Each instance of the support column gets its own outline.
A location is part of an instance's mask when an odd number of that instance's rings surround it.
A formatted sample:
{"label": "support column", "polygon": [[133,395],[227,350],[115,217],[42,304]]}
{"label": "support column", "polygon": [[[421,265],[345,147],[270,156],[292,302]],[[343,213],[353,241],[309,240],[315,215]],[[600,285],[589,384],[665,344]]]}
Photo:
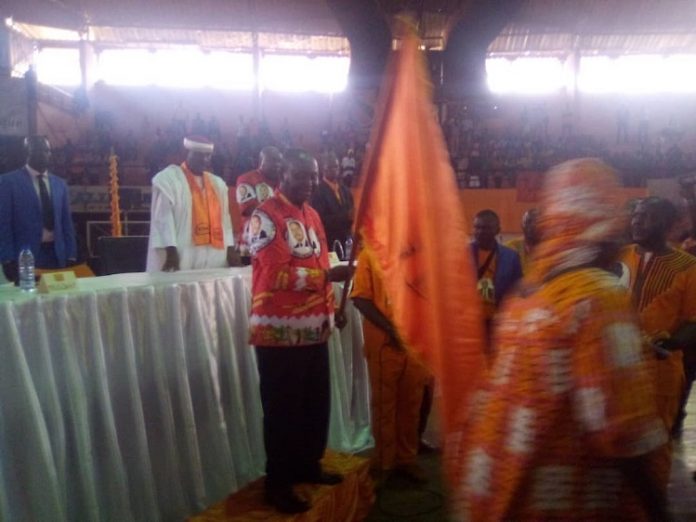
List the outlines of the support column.
{"label": "support column", "polygon": [[12,58],[10,34],[10,30],[4,23],[0,22],[0,77],[7,78],[11,77],[12,65]]}
{"label": "support column", "polygon": [[262,119],[262,98],[260,74],[261,50],[259,44],[259,36],[257,31],[252,31],[252,49],[254,78],[253,97],[253,116],[259,123]]}
{"label": "support column", "polygon": [[26,83],[27,101],[28,135],[36,135],[38,132],[38,96],[37,92],[38,86],[37,76],[32,65],[26,73],[24,77]]}

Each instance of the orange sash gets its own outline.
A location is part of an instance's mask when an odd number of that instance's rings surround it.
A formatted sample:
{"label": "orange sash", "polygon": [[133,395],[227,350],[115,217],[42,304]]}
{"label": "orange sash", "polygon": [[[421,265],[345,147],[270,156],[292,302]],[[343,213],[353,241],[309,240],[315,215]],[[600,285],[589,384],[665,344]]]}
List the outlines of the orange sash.
{"label": "orange sash", "polygon": [[184,161],[181,166],[189,186],[192,197],[192,218],[193,244],[197,246],[210,245],[214,248],[224,249],[221,209],[218,198],[208,173],[203,173],[203,191],[194,176]]}

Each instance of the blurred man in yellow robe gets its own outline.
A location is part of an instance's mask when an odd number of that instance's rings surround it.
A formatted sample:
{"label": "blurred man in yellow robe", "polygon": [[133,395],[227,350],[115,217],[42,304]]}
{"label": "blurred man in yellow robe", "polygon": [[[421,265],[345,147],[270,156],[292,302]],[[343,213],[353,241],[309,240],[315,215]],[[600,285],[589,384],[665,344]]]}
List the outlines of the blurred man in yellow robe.
{"label": "blurred man in yellow robe", "polygon": [[473,404],[471,422],[460,449],[466,460],[459,490],[453,492],[454,519],[474,522],[527,521],[665,520],[666,497],[650,469],[655,451],[668,442],[667,434],[657,414],[648,355],[641,341],[640,333],[627,293],[606,269],[616,260],[624,225],[616,214],[616,180],[610,168],[596,159],[567,161],[551,170],[547,177],[539,222],[542,238],[529,274],[509,297],[497,317],[493,343],[495,355],[488,379]]}

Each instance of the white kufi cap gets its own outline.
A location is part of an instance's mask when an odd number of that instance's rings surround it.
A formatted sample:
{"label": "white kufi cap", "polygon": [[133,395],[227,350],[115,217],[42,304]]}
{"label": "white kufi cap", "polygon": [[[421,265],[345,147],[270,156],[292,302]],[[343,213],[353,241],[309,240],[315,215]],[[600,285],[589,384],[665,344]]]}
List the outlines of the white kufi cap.
{"label": "white kufi cap", "polygon": [[208,139],[204,137],[200,136],[190,136],[184,138],[183,144],[185,149],[192,151],[212,154],[214,150],[214,144]]}

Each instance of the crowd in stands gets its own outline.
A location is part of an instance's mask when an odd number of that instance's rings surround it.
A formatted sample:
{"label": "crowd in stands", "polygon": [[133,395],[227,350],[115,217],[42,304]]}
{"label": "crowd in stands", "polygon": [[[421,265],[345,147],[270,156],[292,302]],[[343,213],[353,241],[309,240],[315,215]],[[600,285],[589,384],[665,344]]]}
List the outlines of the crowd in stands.
{"label": "crowd in stands", "polygon": [[[632,128],[628,127],[624,110],[617,111],[616,142],[574,130],[573,116],[569,108],[560,116],[560,133],[549,133],[549,115],[544,109],[522,110],[518,123],[506,125],[504,132],[491,127],[491,118],[480,116],[465,106],[459,106],[444,120],[443,129],[460,188],[515,188],[517,173],[527,171],[544,172],[553,165],[574,157],[597,157],[617,169],[625,186],[643,186],[646,179],[676,177],[696,170],[696,155],[680,147],[683,132],[671,126],[651,135],[643,119]],[[274,130],[264,121],[239,117],[234,131],[223,133],[218,118],[213,115],[206,119],[199,113],[192,118],[175,115],[167,126],[157,127],[145,118],[137,131],[116,129],[108,114],[96,114],[94,129],[78,144],[69,140],[54,153],[55,171],[73,184],[92,185],[105,183],[108,175],[107,160],[113,147],[121,164],[130,168],[124,180],[125,184],[148,184],[152,176],[168,164],[181,161],[181,139],[187,134],[207,136],[216,144],[212,170],[232,185],[240,174],[256,167],[258,153],[264,146],[273,145],[282,150],[292,147],[304,147],[318,154],[332,151],[338,158],[348,183],[359,170],[368,136],[347,124],[303,134],[292,128],[287,119]]]}
{"label": "crowd in stands", "polygon": [[222,133],[218,119],[212,115],[207,121],[198,113],[191,119],[175,116],[166,127],[153,127],[146,117],[141,124],[139,133],[130,128],[124,132],[112,124],[108,115],[97,115],[93,131],[88,133],[81,143],[74,143],[68,139],[63,146],[54,149],[54,171],[74,185],[97,185],[106,183],[108,159],[113,150],[119,158],[120,173],[127,172],[121,183],[149,185],[152,176],[171,163],[178,163],[183,160],[181,145],[184,136],[189,135],[205,136],[215,143],[215,153],[212,159],[211,170],[232,185],[240,174],[257,167],[259,150],[270,144],[284,150],[294,147],[305,147],[319,155],[332,151],[339,159],[342,173],[347,184],[351,183],[354,173],[358,171],[364,154],[366,138],[349,125],[339,125],[332,129],[322,129],[311,136],[291,131],[287,118],[279,128],[273,130],[266,122],[239,117],[235,131],[226,134]]}
{"label": "crowd in stands", "polygon": [[505,131],[497,132],[489,127],[488,119],[479,117],[468,107],[459,107],[445,122],[443,128],[460,187],[471,188],[514,188],[517,174],[523,171],[545,171],[555,164],[577,157],[598,157],[617,169],[625,186],[643,186],[647,178],[660,178],[680,176],[696,169],[696,155],[688,153],[679,146],[684,133],[671,125],[651,137],[643,118],[639,123],[632,137],[626,120],[625,109],[620,109],[617,114],[616,143],[610,143],[596,136],[575,132],[572,114],[568,108],[561,116],[560,133],[554,135],[549,132],[549,115],[544,109],[537,109],[531,113],[524,107],[518,123],[506,127]]}

